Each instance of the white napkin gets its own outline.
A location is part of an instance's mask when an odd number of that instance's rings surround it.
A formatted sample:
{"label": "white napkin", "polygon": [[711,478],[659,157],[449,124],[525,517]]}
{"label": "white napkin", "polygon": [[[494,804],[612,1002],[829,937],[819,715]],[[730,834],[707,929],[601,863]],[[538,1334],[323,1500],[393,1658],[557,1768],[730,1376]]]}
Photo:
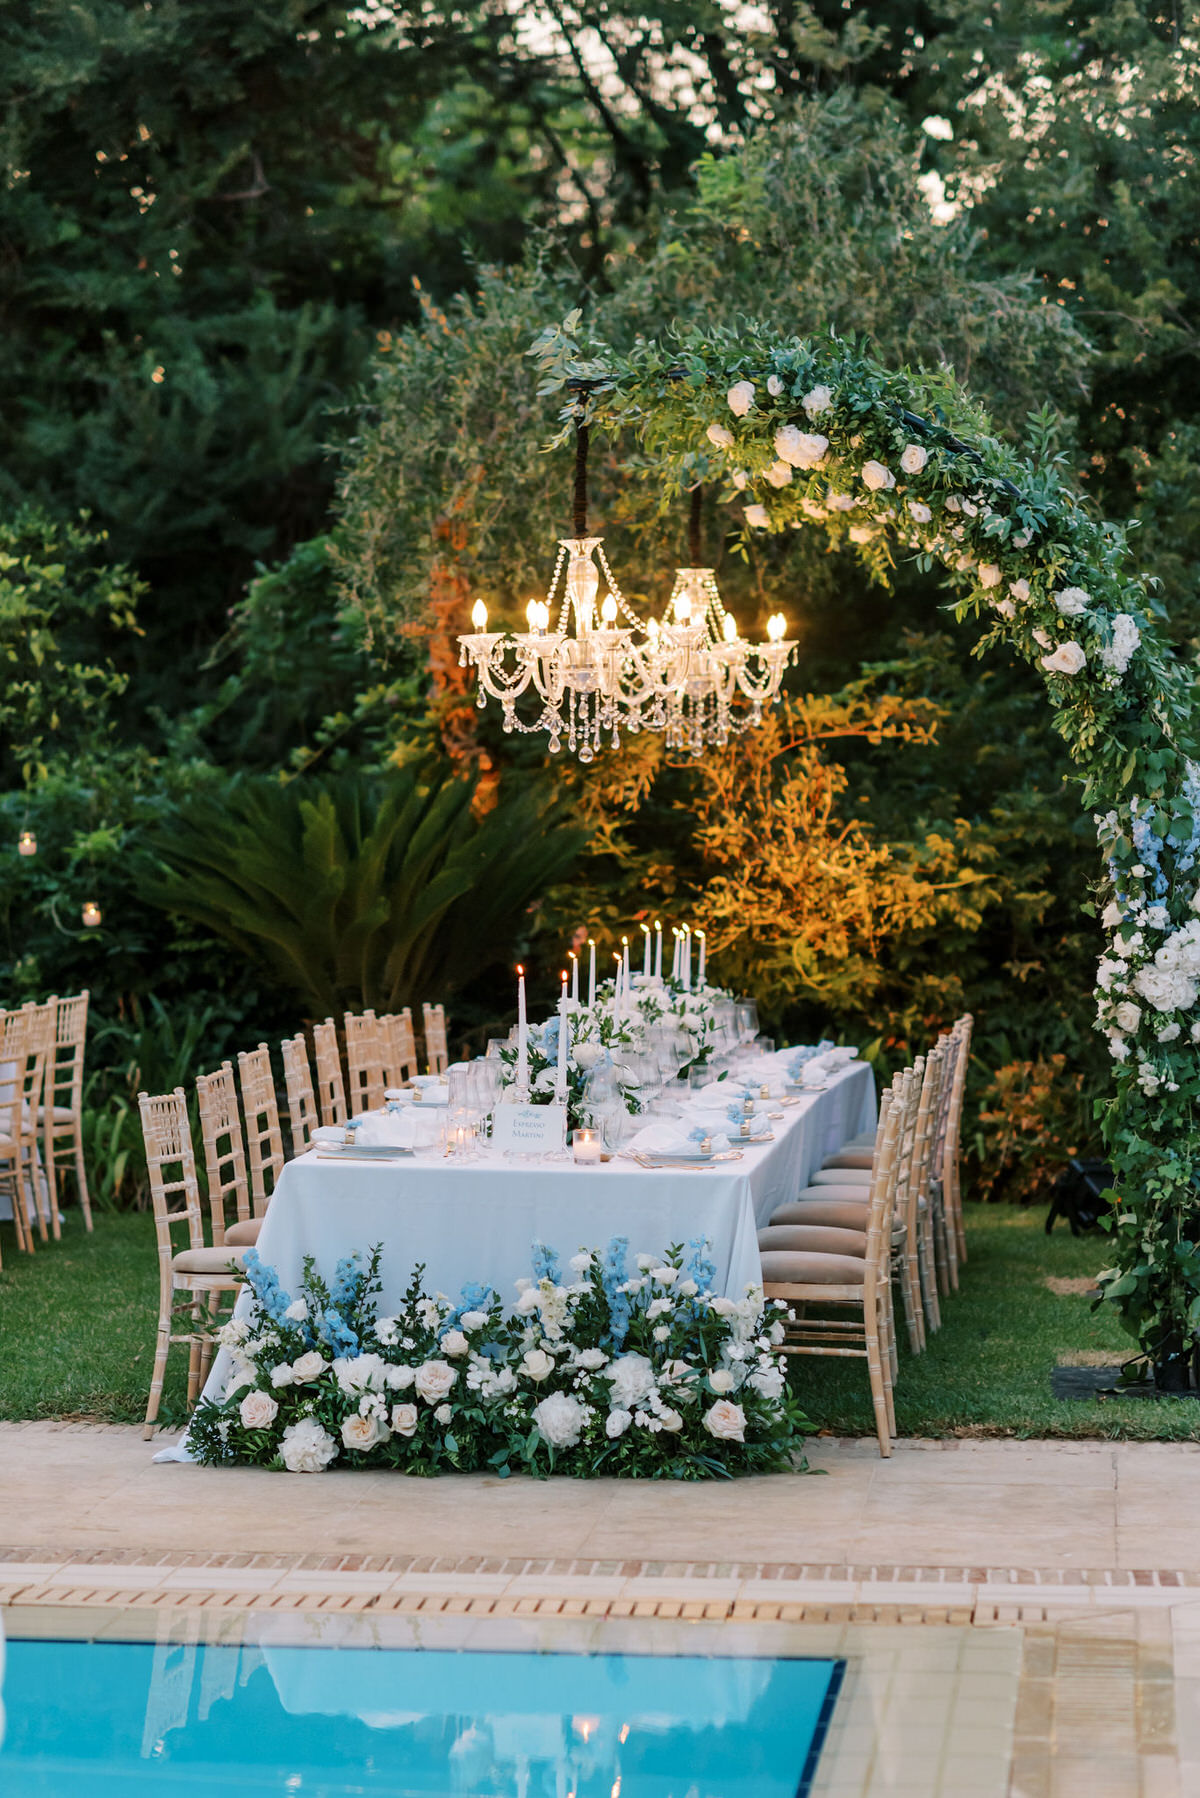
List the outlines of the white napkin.
{"label": "white napkin", "polygon": [[417,1092],[413,1096],[413,1104],[420,1108],[444,1107],[448,1105],[449,1091],[447,1084],[425,1077],[418,1077]]}
{"label": "white napkin", "polygon": [[357,1126],[355,1133],[355,1147],[386,1147],[411,1148],[415,1146],[416,1131],[413,1113],[415,1108],[410,1107],[400,1112],[377,1111],[365,1114]]}
{"label": "white napkin", "polygon": [[[700,1156],[700,1142],[688,1133],[697,1126],[686,1119],[660,1119],[637,1132],[626,1145],[629,1149],[649,1153]],[[713,1152],[728,1148],[730,1144],[729,1136],[717,1131],[709,1137]]]}
{"label": "white napkin", "polygon": [[343,1146],[345,1139],[345,1128],[341,1124],[332,1126],[319,1126],[313,1130],[311,1140],[313,1145],[327,1146]]}

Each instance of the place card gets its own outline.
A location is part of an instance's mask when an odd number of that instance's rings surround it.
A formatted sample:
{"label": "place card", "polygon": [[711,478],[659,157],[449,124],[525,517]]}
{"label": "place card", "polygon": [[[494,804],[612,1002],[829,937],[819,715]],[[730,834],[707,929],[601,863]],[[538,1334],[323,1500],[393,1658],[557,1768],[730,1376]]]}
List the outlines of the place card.
{"label": "place card", "polygon": [[558,1153],[564,1151],[567,1125],[567,1107],[563,1104],[534,1105],[530,1104],[501,1104],[496,1106],[493,1115],[491,1142],[494,1149],[511,1153],[533,1155]]}

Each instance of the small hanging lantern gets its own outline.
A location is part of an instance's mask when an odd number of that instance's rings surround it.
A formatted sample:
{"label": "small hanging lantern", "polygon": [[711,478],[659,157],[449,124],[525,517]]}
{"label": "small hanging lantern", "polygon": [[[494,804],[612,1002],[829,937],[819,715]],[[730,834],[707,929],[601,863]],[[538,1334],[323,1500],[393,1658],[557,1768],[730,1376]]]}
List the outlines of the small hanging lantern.
{"label": "small hanging lantern", "polygon": [[30,829],[23,829],[19,834],[17,844],[18,854],[23,857],[31,857],[37,854],[37,840],[35,834]]}
{"label": "small hanging lantern", "polygon": [[81,921],[86,928],[94,928],[100,926],[102,919],[102,912],[98,903],[94,900],[89,899],[82,904],[81,911]]}

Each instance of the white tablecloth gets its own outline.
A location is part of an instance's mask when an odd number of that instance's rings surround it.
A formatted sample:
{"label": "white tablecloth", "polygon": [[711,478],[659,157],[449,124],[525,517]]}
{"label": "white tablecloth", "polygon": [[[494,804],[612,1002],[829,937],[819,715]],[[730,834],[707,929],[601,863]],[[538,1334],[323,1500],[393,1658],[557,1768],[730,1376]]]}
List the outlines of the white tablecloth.
{"label": "white tablecloth", "polygon": [[[285,1168],[263,1224],[256,1249],[289,1292],[297,1291],[306,1254],[329,1279],[339,1258],[383,1243],[381,1310],[399,1305],[417,1262],[425,1264],[424,1289],[457,1298],[464,1281],[490,1283],[507,1303],[515,1298],[515,1281],[531,1274],[531,1245],[538,1240],[558,1252],[564,1264],[582,1248],[603,1248],[614,1235],[628,1237],[631,1262],[639,1251],[661,1253],[671,1245],[708,1237],[719,1291],[736,1298],[762,1276],[756,1234],[777,1206],[795,1196],[824,1157],[876,1121],[875,1086],[869,1065],[853,1062],[833,1076],[826,1090],[799,1095],[773,1123],[776,1140],[759,1146],[743,1145],[743,1158],[698,1170],[645,1170],[621,1157],[599,1166],[499,1159],[458,1162],[428,1153],[390,1162],[340,1162],[305,1153]],[[227,1355],[219,1353],[204,1392],[218,1395],[228,1374]]]}

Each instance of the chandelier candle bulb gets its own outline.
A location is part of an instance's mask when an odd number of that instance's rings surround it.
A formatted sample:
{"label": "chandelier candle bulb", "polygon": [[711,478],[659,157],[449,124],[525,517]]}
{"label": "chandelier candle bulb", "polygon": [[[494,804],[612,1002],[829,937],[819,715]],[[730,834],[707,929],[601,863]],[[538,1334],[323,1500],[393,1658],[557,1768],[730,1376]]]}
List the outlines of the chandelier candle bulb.
{"label": "chandelier candle bulb", "polygon": [[93,900],[87,900],[81,907],[81,919],[84,926],[88,928],[98,927],[102,919],[102,913],[99,904]]}
{"label": "chandelier candle bulb", "polygon": [[703,987],[706,982],[706,932],[702,929],[697,929],[696,934],[698,941],[698,986]]}
{"label": "chandelier candle bulb", "polygon": [[32,831],[27,829],[20,832],[17,844],[18,854],[23,857],[30,857],[37,854],[37,842],[36,837]]}
{"label": "chandelier candle bulb", "polygon": [[643,977],[649,978],[652,972],[651,951],[651,935],[649,926],[644,923],[641,926],[644,936]]}
{"label": "chandelier candle bulb", "polygon": [[518,965],[518,1050],[516,1087],[519,1098],[523,1101],[528,1098],[529,1086],[528,1031],[527,1023],[525,983],[523,966]]}
{"label": "chandelier candle bulb", "polygon": [[481,599],[475,602],[472,611],[472,622],[476,632],[480,633],[487,632],[488,612],[485,602]]}
{"label": "chandelier candle bulb", "polygon": [[593,1009],[596,1002],[596,944],[594,939],[588,938],[589,958],[588,1003],[589,1009]]}

